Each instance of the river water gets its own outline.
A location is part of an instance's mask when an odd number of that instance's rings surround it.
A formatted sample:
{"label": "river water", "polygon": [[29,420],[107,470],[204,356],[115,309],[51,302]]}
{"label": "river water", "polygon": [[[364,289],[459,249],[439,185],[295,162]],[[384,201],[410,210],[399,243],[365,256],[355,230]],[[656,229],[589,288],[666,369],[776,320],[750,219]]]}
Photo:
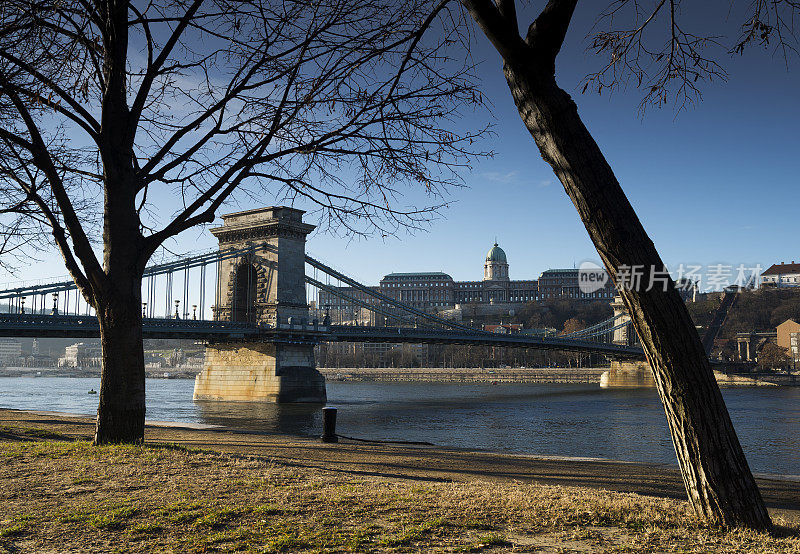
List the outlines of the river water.
{"label": "river water", "polygon": [[[339,408],[337,432],[345,436],[384,440],[428,441],[439,446],[539,455],[595,458],[656,463],[676,464],[662,407],[654,389],[602,389],[593,385],[405,383],[328,382],[328,405]],[[723,388],[723,395],[749,462],[754,472],[800,476],[800,387]],[[321,406],[207,402],[192,401],[193,380],[147,379],[147,419],[154,420],[214,424],[262,432],[312,436],[321,434]],[[55,411],[91,415],[96,413],[98,396],[86,394],[91,389],[99,390],[99,379],[40,377],[0,377],[0,408]]]}

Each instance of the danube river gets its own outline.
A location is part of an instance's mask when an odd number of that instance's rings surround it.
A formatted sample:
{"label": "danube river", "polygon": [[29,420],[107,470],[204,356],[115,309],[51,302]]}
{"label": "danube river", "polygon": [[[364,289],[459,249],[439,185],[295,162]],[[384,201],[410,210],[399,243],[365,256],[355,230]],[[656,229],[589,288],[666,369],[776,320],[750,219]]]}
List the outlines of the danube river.
{"label": "danube river", "polygon": [[[596,385],[490,384],[329,382],[328,387],[329,405],[339,408],[337,431],[342,435],[366,439],[424,441],[438,446],[551,456],[581,457],[669,464],[676,464],[662,408],[654,389],[601,389]],[[800,476],[800,387],[723,388],[723,395],[752,468],[755,472]],[[204,402],[192,402],[193,380],[147,379],[147,418],[153,420],[214,424],[261,432],[312,436],[321,434],[321,406]],[[91,415],[96,412],[97,396],[86,394],[91,389],[99,390],[99,379],[0,377],[0,408],[55,411]]]}

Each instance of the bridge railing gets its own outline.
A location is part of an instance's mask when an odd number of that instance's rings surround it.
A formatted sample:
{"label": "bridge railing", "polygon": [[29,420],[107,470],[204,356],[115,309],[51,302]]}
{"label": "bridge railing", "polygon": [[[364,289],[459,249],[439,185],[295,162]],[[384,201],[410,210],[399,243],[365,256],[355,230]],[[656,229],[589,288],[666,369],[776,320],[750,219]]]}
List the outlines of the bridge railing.
{"label": "bridge railing", "polygon": [[[253,251],[253,246],[247,248],[205,251],[186,257],[177,258],[147,267],[143,273],[142,294],[142,317],[153,319],[214,320],[214,307],[220,303],[217,294],[220,262]],[[0,291],[0,313],[11,314],[62,315],[84,316],[95,315],[94,308],[88,304],[72,279],[38,281],[30,284],[20,283]]]}

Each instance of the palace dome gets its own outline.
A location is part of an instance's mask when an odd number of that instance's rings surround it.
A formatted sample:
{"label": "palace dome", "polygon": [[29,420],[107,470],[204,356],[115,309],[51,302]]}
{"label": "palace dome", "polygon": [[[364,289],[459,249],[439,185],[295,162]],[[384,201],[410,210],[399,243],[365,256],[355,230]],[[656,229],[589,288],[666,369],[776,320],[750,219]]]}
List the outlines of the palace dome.
{"label": "palace dome", "polygon": [[494,243],[494,245],[488,252],[486,258],[486,263],[490,262],[506,264],[507,260],[506,255],[503,249],[499,247],[497,243]]}

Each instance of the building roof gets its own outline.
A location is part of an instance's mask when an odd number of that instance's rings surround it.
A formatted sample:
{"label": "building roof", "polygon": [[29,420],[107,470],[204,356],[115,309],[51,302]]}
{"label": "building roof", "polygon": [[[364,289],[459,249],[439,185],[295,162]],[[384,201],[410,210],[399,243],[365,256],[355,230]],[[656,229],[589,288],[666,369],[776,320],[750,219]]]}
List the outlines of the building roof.
{"label": "building roof", "polygon": [[488,252],[486,258],[486,262],[490,262],[506,264],[507,260],[506,255],[503,249],[499,247],[497,243],[495,242],[492,248]]}
{"label": "building roof", "polygon": [[453,278],[449,275],[442,272],[414,272],[408,273],[398,272],[396,273],[391,273],[384,276],[383,279],[386,279],[402,277],[437,277],[449,279]]}
{"label": "building roof", "polygon": [[775,275],[800,274],[800,263],[796,263],[792,262],[787,264],[785,263],[775,264],[762,273],[762,276]]}
{"label": "building roof", "polygon": [[544,271],[541,273],[576,273],[576,275],[579,271],[579,269],[575,268],[552,268]]}

